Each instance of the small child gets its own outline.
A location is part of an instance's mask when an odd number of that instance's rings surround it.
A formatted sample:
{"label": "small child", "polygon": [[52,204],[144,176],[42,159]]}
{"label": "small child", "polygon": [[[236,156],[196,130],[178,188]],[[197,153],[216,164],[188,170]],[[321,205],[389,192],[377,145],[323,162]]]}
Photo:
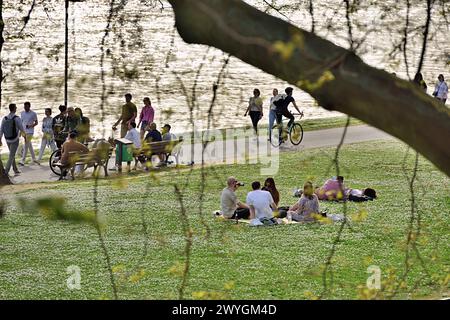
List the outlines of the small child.
{"label": "small child", "polygon": [[52,112],[53,111],[49,108],[45,108],[45,113],[46,117],[43,118],[42,123],[42,130],[43,134],[42,139],[40,150],[38,158],[38,161],[41,161],[45,150],[47,146],[49,146],[53,152],[57,147],[54,140],[54,136],[52,127],[53,119],[51,116]]}

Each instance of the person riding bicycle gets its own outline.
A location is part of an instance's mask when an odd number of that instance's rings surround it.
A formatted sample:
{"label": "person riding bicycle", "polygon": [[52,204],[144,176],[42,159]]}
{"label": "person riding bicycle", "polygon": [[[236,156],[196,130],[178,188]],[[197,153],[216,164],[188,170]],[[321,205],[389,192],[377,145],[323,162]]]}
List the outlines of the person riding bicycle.
{"label": "person riding bicycle", "polygon": [[281,139],[282,131],[282,118],[283,116],[289,119],[288,126],[288,130],[293,124],[295,120],[294,116],[288,109],[288,107],[291,102],[300,115],[303,115],[296,104],[295,100],[292,96],[293,92],[293,87],[289,87],[285,89],[285,94],[281,95],[280,99],[274,102],[276,109],[276,116],[277,124],[279,127],[279,134]]}

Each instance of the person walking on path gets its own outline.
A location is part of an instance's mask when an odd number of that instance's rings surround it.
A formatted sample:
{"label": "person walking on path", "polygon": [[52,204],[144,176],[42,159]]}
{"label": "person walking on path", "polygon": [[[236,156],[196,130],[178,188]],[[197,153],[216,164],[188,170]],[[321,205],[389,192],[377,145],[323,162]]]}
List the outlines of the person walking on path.
{"label": "person walking on path", "polygon": [[443,74],[440,74],[438,77],[438,81],[435,87],[435,89],[433,93],[433,96],[437,98],[437,99],[441,101],[445,104],[448,96],[448,86],[446,82],[445,81]]}
{"label": "person walking on path", "polygon": [[151,101],[149,97],[145,97],[143,100],[144,104],[144,106],[141,111],[137,128],[141,127],[140,131],[140,135],[142,141],[143,140],[145,135],[147,126],[152,123],[154,122],[155,111],[151,104]]}
{"label": "person walking on path", "polygon": [[24,111],[21,112],[21,118],[25,133],[26,133],[25,138],[25,145],[22,154],[22,158],[18,165],[24,166],[28,151],[29,151],[33,162],[39,165],[40,163],[37,161],[32,144],[32,140],[34,135],[34,127],[38,125],[37,114],[31,110],[31,102],[24,102]]}
{"label": "person walking on path", "polygon": [[119,123],[121,124],[120,138],[124,138],[126,135],[128,131],[128,124],[132,122],[135,122],[136,116],[137,118],[137,108],[135,104],[131,102],[132,100],[132,96],[129,92],[125,96],[126,103],[122,106],[121,115],[117,122],[113,125],[112,129],[115,131],[116,130]]}
{"label": "person walking on path", "polygon": [[263,116],[263,101],[261,97],[260,96],[260,90],[255,88],[253,92],[254,96],[249,99],[249,104],[244,116],[248,116],[246,115],[249,114],[252,121],[253,126],[256,136],[258,133],[258,123]]}
{"label": "person walking on path", "polygon": [[12,166],[15,174],[16,175],[20,174],[19,170],[16,163],[15,158],[19,144],[19,139],[21,134],[25,137],[25,131],[21,120],[16,114],[17,108],[16,104],[10,104],[9,109],[10,113],[2,119],[0,130],[0,148],[2,145],[2,138],[4,135],[9,151],[9,157],[5,167],[5,174],[9,175],[8,174]]}
{"label": "person walking on path", "polygon": [[276,111],[277,107],[274,103],[276,101],[280,99],[280,97],[278,89],[273,89],[273,95],[270,100],[269,119],[269,129],[268,127],[269,133],[269,142],[271,139],[272,133],[272,129],[274,124],[276,120],[277,115]]}
{"label": "person walking on path", "polygon": [[38,158],[39,163],[41,161],[45,150],[48,145],[50,147],[52,152],[56,150],[57,147],[54,140],[53,127],[53,118],[51,117],[52,111],[50,108],[46,108],[45,113],[46,117],[43,118],[42,123],[42,133],[43,133],[40,150]]}

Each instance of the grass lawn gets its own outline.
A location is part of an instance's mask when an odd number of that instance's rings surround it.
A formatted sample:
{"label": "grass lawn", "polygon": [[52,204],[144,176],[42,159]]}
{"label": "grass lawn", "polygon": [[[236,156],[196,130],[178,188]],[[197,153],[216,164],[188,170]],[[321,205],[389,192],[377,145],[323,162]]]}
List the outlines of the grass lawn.
{"label": "grass lawn", "polygon": [[[247,184],[237,192],[243,201],[253,179],[263,180],[259,166],[249,164],[207,168],[203,204],[204,220],[211,230],[209,238],[198,214],[201,197],[201,170],[162,171],[152,176],[134,175],[117,180],[99,179],[99,206],[104,228],[105,243],[110,255],[119,291],[119,299],[166,299],[177,298],[184,258],[185,240],[180,215],[180,206],[174,191],[174,183],[182,187],[183,199],[193,233],[193,243],[189,277],[184,298],[277,299],[308,299],[320,294],[322,289],[321,271],[340,224],[311,224],[256,228],[215,220],[210,213],[219,208],[220,193],[228,176],[233,175]],[[14,199],[23,198],[29,203],[38,197],[63,196],[68,198],[68,205],[72,210],[91,211],[93,207],[93,180],[86,179],[73,182],[14,187],[14,191],[2,189],[3,196],[8,202],[7,214],[0,221],[0,299],[85,299],[112,298],[108,272],[95,228],[88,224],[48,220],[33,208],[24,213]],[[384,287],[388,287],[394,278],[403,274],[405,257],[404,247],[410,214],[410,197],[408,184],[402,170],[402,161],[407,147],[395,141],[381,141],[343,146],[340,160],[341,172],[346,178],[346,185],[356,188],[371,187],[377,190],[380,199],[372,202],[347,204],[349,215],[366,209],[367,217],[345,229],[333,260],[334,281],[333,290],[324,298],[351,299],[369,297],[358,286],[364,286],[368,277],[367,267],[372,264],[380,267]],[[426,160],[420,158],[417,183],[415,189],[418,207],[422,217],[421,232],[417,245],[426,266],[426,273],[414,256],[404,292],[396,298],[417,298],[448,294],[448,282],[450,271],[449,237],[450,205],[449,179]],[[279,173],[274,177],[280,191],[282,205],[293,205],[292,188],[301,186],[307,178],[318,184],[336,173],[333,168],[328,172],[335,149],[326,148],[281,154]],[[67,266],[76,265],[81,269],[81,290],[68,290],[66,283],[68,277]],[[337,203],[321,203],[321,209],[328,208],[331,213],[341,213],[344,205]],[[415,157],[411,151],[405,164],[411,173]],[[147,226],[147,237],[143,232],[143,220]]]}

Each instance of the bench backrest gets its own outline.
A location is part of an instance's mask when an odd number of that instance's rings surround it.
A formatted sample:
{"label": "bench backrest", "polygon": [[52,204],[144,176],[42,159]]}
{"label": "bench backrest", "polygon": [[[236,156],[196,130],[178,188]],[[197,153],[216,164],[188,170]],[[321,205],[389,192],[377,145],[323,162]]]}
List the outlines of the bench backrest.
{"label": "bench backrest", "polygon": [[147,145],[151,152],[156,154],[161,153],[171,153],[174,148],[183,141],[181,138],[178,140],[164,141],[148,143]]}
{"label": "bench backrest", "polygon": [[71,162],[88,162],[95,161],[93,162],[107,161],[111,157],[113,149],[109,143],[104,140],[99,140],[94,143],[93,148],[89,153],[69,152]]}

